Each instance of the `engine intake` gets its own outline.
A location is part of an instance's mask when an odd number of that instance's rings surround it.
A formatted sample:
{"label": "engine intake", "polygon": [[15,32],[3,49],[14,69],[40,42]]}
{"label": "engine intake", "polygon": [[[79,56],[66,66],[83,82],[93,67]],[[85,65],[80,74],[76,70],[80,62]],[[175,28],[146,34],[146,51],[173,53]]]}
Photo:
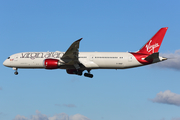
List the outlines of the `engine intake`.
{"label": "engine intake", "polygon": [[60,67],[60,61],[57,59],[45,59],[44,61],[44,65],[45,69],[56,69]]}

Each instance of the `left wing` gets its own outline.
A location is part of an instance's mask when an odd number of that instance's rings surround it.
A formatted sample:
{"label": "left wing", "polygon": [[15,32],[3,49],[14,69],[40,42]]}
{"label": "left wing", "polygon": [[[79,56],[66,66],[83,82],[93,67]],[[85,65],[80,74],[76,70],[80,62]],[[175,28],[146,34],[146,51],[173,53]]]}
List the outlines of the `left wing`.
{"label": "left wing", "polygon": [[80,38],[80,39],[76,41],[73,43],[72,44],[65,53],[62,57],[61,59],[65,62],[66,65],[74,65],[77,70],[79,68],[78,63],[80,63],[78,59],[79,49],[79,45],[80,41],[84,38]]}

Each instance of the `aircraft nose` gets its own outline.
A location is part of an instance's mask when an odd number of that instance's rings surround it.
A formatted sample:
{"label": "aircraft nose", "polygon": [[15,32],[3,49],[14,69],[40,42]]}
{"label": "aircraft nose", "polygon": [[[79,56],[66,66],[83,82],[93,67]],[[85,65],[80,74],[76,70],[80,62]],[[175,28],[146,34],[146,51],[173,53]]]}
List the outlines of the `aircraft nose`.
{"label": "aircraft nose", "polygon": [[6,59],[3,63],[4,66],[8,66],[8,61]]}

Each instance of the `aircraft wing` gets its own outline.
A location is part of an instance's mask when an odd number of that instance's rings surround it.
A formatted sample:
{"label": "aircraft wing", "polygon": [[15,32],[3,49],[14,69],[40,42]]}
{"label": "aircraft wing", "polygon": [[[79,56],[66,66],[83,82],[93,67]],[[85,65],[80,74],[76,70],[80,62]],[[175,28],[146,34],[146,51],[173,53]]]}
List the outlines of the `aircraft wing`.
{"label": "aircraft wing", "polygon": [[72,44],[65,53],[62,57],[61,59],[65,62],[66,65],[74,65],[75,66],[79,63],[80,63],[78,59],[79,49],[79,44],[82,39],[81,37],[80,39],[76,41],[73,43]]}

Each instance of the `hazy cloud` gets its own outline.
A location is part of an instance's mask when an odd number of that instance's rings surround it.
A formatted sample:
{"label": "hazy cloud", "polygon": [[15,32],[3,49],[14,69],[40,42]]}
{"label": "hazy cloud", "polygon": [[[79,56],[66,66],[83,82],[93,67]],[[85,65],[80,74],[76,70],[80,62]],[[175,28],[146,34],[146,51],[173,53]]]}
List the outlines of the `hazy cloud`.
{"label": "hazy cloud", "polygon": [[90,120],[90,119],[80,114],[76,114],[71,116],[69,116],[65,113],[61,113],[59,114],[52,116],[54,117],[49,117],[49,120]]}
{"label": "hazy cloud", "polygon": [[90,120],[90,119],[80,114],[76,114],[72,116],[71,115],[69,120]]}
{"label": "hazy cloud", "polygon": [[[171,118],[173,119],[169,119],[172,120],[180,120],[180,118]],[[164,118],[161,118],[163,119],[159,119],[162,120],[168,120]]]}
{"label": "hazy cloud", "polygon": [[18,115],[12,120],[29,120],[29,119],[23,116],[19,115]]}
{"label": "hazy cloud", "polygon": [[73,104],[62,104],[64,105],[59,104],[55,104],[55,106],[64,107],[72,108],[77,106]]}
{"label": "hazy cloud", "polygon": [[180,120],[180,118],[173,118],[170,120]]}
{"label": "hazy cloud", "polygon": [[36,111],[36,115],[32,115],[30,120],[32,119],[33,120],[49,120],[47,116],[48,115],[41,114],[37,109]]}
{"label": "hazy cloud", "polygon": [[180,70],[180,50],[177,50],[173,53],[167,53],[161,54],[159,55],[167,58],[168,58],[168,60],[161,62],[158,63],[153,65],[153,67],[169,68],[171,69]]}
{"label": "hazy cloud", "polygon": [[91,120],[85,116],[81,115],[82,114],[77,114],[70,116],[65,113],[63,113],[57,114],[51,117],[46,116],[48,115],[43,114],[37,110],[36,113],[36,115],[32,115],[31,118],[27,118],[23,116],[19,115],[18,115],[12,120]]}
{"label": "hazy cloud", "polygon": [[71,108],[73,107],[77,107],[73,104],[63,104],[63,106]]}
{"label": "hazy cloud", "polygon": [[0,89],[1,90],[2,90],[1,86]]}
{"label": "hazy cloud", "polygon": [[169,90],[164,91],[166,92],[162,92],[158,93],[154,99],[151,99],[152,102],[154,102],[168,104],[180,106],[180,94],[173,93]]}
{"label": "hazy cloud", "polygon": [[49,120],[69,120],[69,116],[65,113],[59,113],[61,114],[57,114],[52,117],[49,117]]}

